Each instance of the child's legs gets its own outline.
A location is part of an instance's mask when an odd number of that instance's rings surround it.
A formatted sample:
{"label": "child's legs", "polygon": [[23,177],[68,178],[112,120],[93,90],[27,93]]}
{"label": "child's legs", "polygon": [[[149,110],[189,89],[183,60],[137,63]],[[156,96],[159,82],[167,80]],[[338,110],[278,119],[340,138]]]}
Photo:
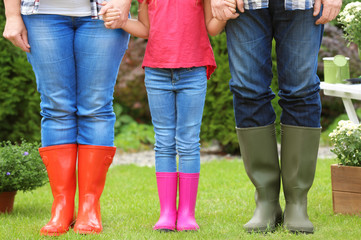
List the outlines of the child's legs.
{"label": "child's legs", "polygon": [[179,155],[179,172],[186,173],[200,173],[200,148],[199,137],[204,105],[207,86],[206,67],[196,67],[194,68],[178,70],[179,75],[179,79],[176,79],[174,84],[177,90],[176,99],[177,124],[176,133],[177,150]]}
{"label": "child's legs", "polygon": [[176,94],[173,89],[172,80],[172,70],[164,69],[151,68],[145,67],[145,84],[147,91],[150,110],[155,133],[155,162],[156,172],[177,172],[176,155],[176,144],[175,140],[176,124],[176,115],[175,98]]}

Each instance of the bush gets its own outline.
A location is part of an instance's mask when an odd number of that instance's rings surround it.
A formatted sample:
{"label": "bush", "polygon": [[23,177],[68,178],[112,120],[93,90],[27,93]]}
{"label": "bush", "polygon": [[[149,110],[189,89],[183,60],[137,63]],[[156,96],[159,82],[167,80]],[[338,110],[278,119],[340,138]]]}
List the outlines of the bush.
{"label": "bush", "polygon": [[[229,70],[228,56],[227,49],[226,34],[224,33],[211,38],[214,53],[217,64],[217,69],[208,82],[208,87],[202,126],[201,137],[202,140],[208,141],[217,139],[223,148],[223,150],[229,153],[239,153],[239,148],[235,128],[235,124],[233,106],[233,96],[229,89],[229,81],[231,77]],[[272,54],[273,67],[272,68],[274,76],[271,86],[276,95],[278,91],[277,70],[275,51],[273,49]],[[279,123],[279,118],[281,110],[277,102],[279,98],[278,96],[271,101],[277,115],[276,123]]]}
{"label": "bush", "polygon": [[22,191],[26,191],[33,190],[45,184],[48,180],[45,166],[42,161],[38,151],[40,144],[36,143],[29,143],[23,140],[22,144],[13,144],[9,141],[2,143],[0,147],[0,192]]}
{"label": "bush", "polygon": [[130,116],[125,113],[125,108],[118,103],[114,103],[114,111],[116,115],[115,130],[115,136],[114,143],[116,147],[122,151],[127,152],[146,150],[152,148],[155,142],[153,127],[152,125],[144,124],[139,123]]}
{"label": "bush", "polygon": [[[1,78],[0,85],[0,141],[8,140],[15,141],[19,141],[22,137],[30,141],[40,141],[40,98],[38,92],[37,94],[35,79],[31,66],[27,61],[26,54],[19,49],[13,46],[10,42],[3,38],[0,38],[0,80]],[[5,21],[5,17],[3,1],[0,1],[0,21],[1,29],[4,29]]]}

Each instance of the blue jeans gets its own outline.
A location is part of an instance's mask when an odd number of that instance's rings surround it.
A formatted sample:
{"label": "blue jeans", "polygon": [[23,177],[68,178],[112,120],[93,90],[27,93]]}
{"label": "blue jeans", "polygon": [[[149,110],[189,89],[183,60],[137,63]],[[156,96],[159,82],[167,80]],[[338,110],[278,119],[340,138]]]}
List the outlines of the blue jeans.
{"label": "blue jeans", "polygon": [[120,29],[114,30],[106,29],[101,20],[93,20],[89,17],[74,17],[55,15],[24,15],[23,19],[28,31],[28,35],[31,51],[28,55],[28,59],[32,66],[36,77],[38,90],[41,96],[41,113],[42,143],[43,147],[54,145],[76,143],[90,145],[113,146],[115,116],[112,105],[114,87],[120,63],[128,45],[129,34]]}
{"label": "blue jeans", "polygon": [[155,132],[155,166],[157,172],[177,172],[176,156],[178,151],[179,159],[179,171],[185,173],[200,173],[200,148],[199,137],[207,85],[206,67],[201,67],[174,69],[149,68],[145,67],[145,84],[148,96],[148,100]]}
{"label": "blue jeans", "polygon": [[276,45],[279,92],[280,99],[279,103],[282,108],[281,123],[289,125],[312,127],[320,127],[321,104],[319,93],[319,79],[316,74],[317,68],[317,59],[323,32],[323,25],[314,25],[317,18],[313,16],[313,9],[289,11],[284,10],[284,0],[272,0],[268,9],[247,10],[234,20],[228,20],[226,28],[228,49],[231,75],[230,88],[233,94],[236,124],[238,128],[264,126],[274,123],[276,116],[271,101],[275,96],[270,87],[272,76],[272,62],[271,58],[272,40],[275,39]]}

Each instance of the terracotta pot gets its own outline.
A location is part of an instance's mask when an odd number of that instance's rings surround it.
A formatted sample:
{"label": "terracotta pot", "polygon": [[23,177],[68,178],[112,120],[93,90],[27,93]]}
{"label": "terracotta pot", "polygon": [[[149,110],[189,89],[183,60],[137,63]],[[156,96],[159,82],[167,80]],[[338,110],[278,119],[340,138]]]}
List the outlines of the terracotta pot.
{"label": "terracotta pot", "polygon": [[13,207],[15,196],[17,192],[15,191],[13,192],[1,192],[0,195],[0,213],[8,213],[12,212],[13,208]]}
{"label": "terracotta pot", "polygon": [[334,213],[348,214],[352,214],[361,215],[361,167],[344,166],[335,164],[331,166],[332,193],[333,205],[333,209]]}

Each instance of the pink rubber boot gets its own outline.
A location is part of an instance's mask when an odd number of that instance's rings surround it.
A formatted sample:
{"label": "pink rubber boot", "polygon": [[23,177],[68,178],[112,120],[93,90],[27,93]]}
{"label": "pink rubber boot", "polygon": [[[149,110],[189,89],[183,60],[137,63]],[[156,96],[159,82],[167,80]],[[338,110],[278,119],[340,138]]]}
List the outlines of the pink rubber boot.
{"label": "pink rubber boot", "polygon": [[178,172],[157,172],[156,175],[158,191],[159,198],[160,204],[160,216],[158,221],[153,228],[153,230],[171,231],[175,231],[175,226],[177,213],[176,206],[177,190],[177,186]]}
{"label": "pink rubber boot", "polygon": [[195,211],[197,192],[198,189],[199,173],[179,173],[179,201],[177,221],[177,231],[190,230],[197,230],[200,228],[196,222],[195,217]]}

